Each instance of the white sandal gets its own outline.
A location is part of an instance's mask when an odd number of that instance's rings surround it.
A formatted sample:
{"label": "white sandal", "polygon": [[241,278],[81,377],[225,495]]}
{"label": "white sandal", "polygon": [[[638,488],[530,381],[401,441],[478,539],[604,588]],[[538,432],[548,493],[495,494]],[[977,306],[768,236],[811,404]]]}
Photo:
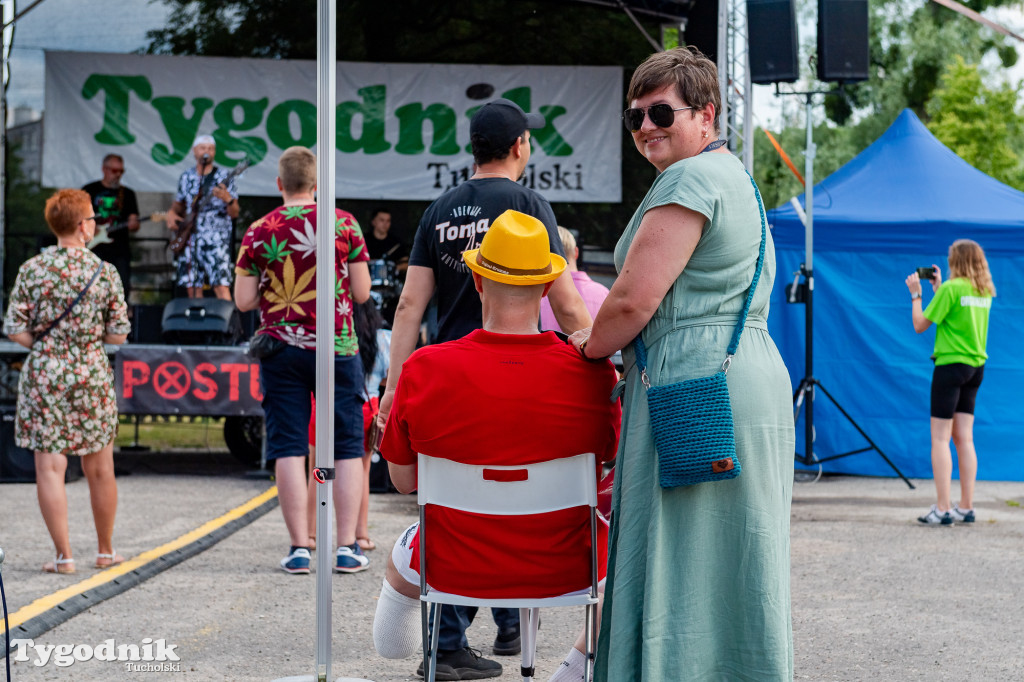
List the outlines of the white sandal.
{"label": "white sandal", "polygon": [[64,558],[62,554],[57,554],[53,562],[48,562],[43,565],[42,570],[47,573],[64,574],[72,574],[76,572],[74,558]]}
{"label": "white sandal", "polygon": [[[97,568],[103,569],[118,565],[124,562],[125,558],[117,554],[116,550],[113,550],[110,554],[100,553],[96,553],[96,561],[94,565]],[[110,563],[100,563],[101,560],[108,560]]]}

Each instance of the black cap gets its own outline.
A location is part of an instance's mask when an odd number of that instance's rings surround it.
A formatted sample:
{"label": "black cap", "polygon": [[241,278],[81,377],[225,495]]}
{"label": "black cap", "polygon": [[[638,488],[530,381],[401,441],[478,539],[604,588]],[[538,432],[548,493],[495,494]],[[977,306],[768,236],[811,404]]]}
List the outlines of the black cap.
{"label": "black cap", "polygon": [[475,113],[470,122],[470,136],[482,136],[493,148],[507,150],[526,129],[539,129],[545,127],[546,121],[542,115],[533,113],[527,114],[515,103],[504,98],[499,98],[484,105]]}

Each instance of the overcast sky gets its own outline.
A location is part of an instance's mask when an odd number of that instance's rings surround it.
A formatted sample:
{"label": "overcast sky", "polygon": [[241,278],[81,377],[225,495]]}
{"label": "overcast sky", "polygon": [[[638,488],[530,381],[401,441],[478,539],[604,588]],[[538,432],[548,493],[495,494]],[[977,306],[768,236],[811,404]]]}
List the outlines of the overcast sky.
{"label": "overcast sky", "polygon": [[[10,59],[10,79],[8,93],[8,107],[27,105],[37,110],[43,109],[44,79],[44,49],[102,52],[132,52],[147,46],[146,31],[162,26],[166,19],[167,11],[164,5],[143,0],[45,0],[17,21]],[[30,6],[29,0],[17,0],[18,10]]]}

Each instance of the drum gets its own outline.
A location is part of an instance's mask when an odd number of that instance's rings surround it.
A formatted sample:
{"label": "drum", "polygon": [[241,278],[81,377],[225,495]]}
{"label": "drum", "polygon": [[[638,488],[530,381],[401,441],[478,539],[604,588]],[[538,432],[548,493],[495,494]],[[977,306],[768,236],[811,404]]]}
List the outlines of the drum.
{"label": "drum", "polygon": [[384,259],[375,259],[368,262],[371,279],[371,284],[373,287],[386,286],[390,285],[388,262]]}

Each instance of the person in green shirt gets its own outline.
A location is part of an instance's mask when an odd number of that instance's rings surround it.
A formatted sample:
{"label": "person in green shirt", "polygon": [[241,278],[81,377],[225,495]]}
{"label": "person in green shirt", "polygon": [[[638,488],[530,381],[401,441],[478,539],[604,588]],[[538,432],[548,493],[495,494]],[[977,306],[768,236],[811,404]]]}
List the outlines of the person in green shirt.
{"label": "person in green shirt", "polygon": [[[943,284],[939,267],[935,264],[930,282],[935,295],[928,307],[922,310],[922,285],[916,270],[905,279],[912,301],[912,319],[915,332],[922,333],[934,323],[937,327],[933,358],[935,363],[931,391],[931,456],[937,499],[927,514],[917,519],[920,523],[931,525],[951,525],[955,522],[974,523],[973,493],[977,470],[977,458],[973,438],[974,408],[976,396],[983,379],[990,308],[996,292],[983,249],[974,240],[960,239],[949,247],[949,280]],[[952,456],[950,446],[951,437],[956,447],[960,478],[960,502],[951,505]]]}

